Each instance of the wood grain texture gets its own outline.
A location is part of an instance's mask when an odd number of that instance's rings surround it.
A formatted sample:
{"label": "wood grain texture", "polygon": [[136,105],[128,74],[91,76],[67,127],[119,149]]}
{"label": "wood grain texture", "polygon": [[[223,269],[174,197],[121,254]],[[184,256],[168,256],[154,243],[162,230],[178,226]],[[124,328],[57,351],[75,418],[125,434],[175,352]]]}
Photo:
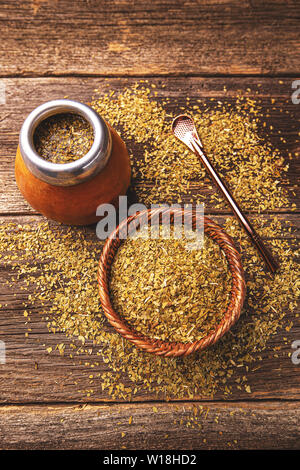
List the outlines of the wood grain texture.
{"label": "wood grain texture", "polygon": [[120,405],[88,405],[81,407],[77,405],[25,406],[8,406],[0,407],[0,449],[110,449],[126,449],[130,450],[144,449],[159,450],[175,449],[179,450],[218,449],[300,449],[300,408],[298,402],[248,403],[197,403],[191,404],[154,404],[139,404],[139,406],[127,404]]}
{"label": "wood grain texture", "polygon": [[[120,91],[140,78],[149,77],[155,85],[159,100],[170,97],[170,110],[175,113],[188,95],[193,100],[214,98],[231,102],[239,93],[261,99],[268,127],[268,139],[288,159],[288,152],[293,156],[285,183],[291,194],[291,199],[286,207],[276,209],[284,220],[290,220],[299,230],[299,214],[291,211],[292,204],[299,201],[299,161],[295,154],[300,154],[299,135],[300,106],[291,103],[292,81],[300,77],[299,0],[218,0],[211,2],[204,0],[154,0],[150,2],[123,0],[20,0],[16,1],[0,0],[0,213],[5,221],[11,220],[36,224],[40,219],[21,197],[14,182],[14,161],[21,124],[28,113],[41,102],[66,96],[84,102],[90,101],[94,89]],[[91,385],[89,368],[84,362],[98,362],[92,374],[103,374],[111,369],[93,353],[71,359],[68,354],[70,342],[63,334],[50,334],[42,317],[42,309],[38,306],[31,314],[31,330],[28,337],[23,314],[24,293],[18,283],[11,290],[0,284],[0,303],[9,305],[0,314],[0,339],[6,344],[6,364],[0,364],[0,449],[206,449],[300,449],[300,383],[299,366],[293,365],[290,358],[292,341],[300,338],[300,326],[296,323],[290,331],[280,330],[269,342],[258,363],[253,363],[247,373],[251,394],[233,387],[233,394],[225,400],[221,391],[210,401],[200,395],[197,402],[160,403],[159,398],[140,389],[135,398],[136,403],[115,403],[101,386],[101,377]],[[62,356],[56,351],[50,355],[44,350],[48,346],[55,347],[60,341],[66,344],[66,354]],[[207,214],[213,213],[213,219],[222,224],[224,211],[207,206]],[[0,277],[5,280],[11,274],[0,264]],[[211,193],[208,180],[202,194],[208,197]],[[278,129],[288,142],[284,146],[278,138]],[[95,393],[87,398],[86,391],[92,387]],[[295,321],[294,314],[289,314],[285,321]],[[275,214],[260,215],[270,221]],[[130,384],[128,378],[121,376],[122,382]],[[138,154],[141,149],[133,146],[132,151]],[[234,386],[234,375],[227,383]],[[282,348],[275,355],[274,348]]]}
{"label": "wood grain texture", "polygon": [[13,2],[1,0],[0,21],[0,76],[6,76],[105,75],[227,74],[296,74],[299,70],[299,1],[270,0],[266,2],[239,0],[218,0],[213,2],[190,0],[182,2],[175,0],[154,0],[150,3],[143,0],[136,1],[84,0],[75,1],[69,0],[25,0]]}
{"label": "wood grain texture", "polygon": [[[30,321],[28,325],[23,315],[24,308],[23,304],[29,294],[21,290],[21,282],[15,282],[10,289],[3,282],[12,275],[1,261],[0,266],[0,303],[9,305],[1,309],[0,322],[0,340],[4,341],[6,346],[6,364],[0,364],[0,403],[11,403],[84,402],[113,401],[106,389],[102,390],[102,375],[112,370],[97,354],[98,348],[93,346],[91,341],[86,342],[85,347],[88,352],[70,358],[69,354],[73,352],[69,345],[77,339],[68,338],[63,334],[49,333],[45,322],[42,318],[45,314],[45,308],[37,304],[30,312]],[[230,400],[267,399],[300,399],[300,383],[299,366],[293,364],[290,355],[293,351],[291,345],[293,341],[300,338],[300,326],[293,312],[285,317],[282,330],[269,339],[266,349],[257,356],[257,361],[250,364],[248,373],[244,367],[237,372],[242,375],[246,374],[251,390],[251,396],[243,388],[239,390],[235,381],[236,375],[226,378],[226,382],[233,392],[226,397]],[[137,394],[132,398],[136,401],[165,399],[164,394],[159,397],[139,387]],[[6,217],[1,220],[35,224],[42,218],[33,216]],[[293,223],[299,229],[292,237],[299,236],[300,223],[298,215],[279,216]],[[63,342],[66,346],[64,357],[60,355],[55,346]],[[132,386],[132,382],[124,372],[119,380],[128,386]],[[225,399],[224,391],[220,387],[213,399]],[[221,216],[212,216],[216,222],[222,224],[225,218]],[[114,331],[107,321],[103,328],[108,331]],[[97,240],[91,226],[88,236]],[[294,325],[289,332],[284,329],[291,321]],[[53,351],[50,355],[45,349],[52,346]],[[291,234],[287,233],[283,236],[289,241]],[[272,221],[273,215],[265,216],[267,220]],[[195,399],[208,399],[203,396],[195,396]],[[93,392],[90,396],[86,395],[91,388]],[[93,368],[84,364],[94,364]],[[90,378],[91,373],[95,378]],[[292,251],[295,245],[291,245]]]}
{"label": "wood grain texture", "polygon": [[[292,84],[293,79],[247,78],[240,78],[237,82],[236,78],[208,78],[190,77],[186,78],[151,79],[151,83],[156,85],[157,99],[161,101],[167,98],[171,99],[168,108],[171,113],[177,114],[184,102],[187,96],[191,98],[191,107],[199,98],[208,101],[212,98],[226,102],[232,102],[239,93],[261,101],[262,111],[270,116],[266,118],[267,125],[273,128],[265,131],[261,123],[261,131],[274,146],[279,148],[289,164],[289,169],[284,183],[290,190],[290,201],[288,205],[277,209],[284,212],[289,210],[292,204],[299,200],[299,187],[296,182],[299,177],[299,159],[300,151],[299,134],[300,105],[294,105],[291,100]],[[96,88],[102,93],[112,90],[118,92],[135,83],[137,79],[128,79],[124,78],[106,80],[99,78],[40,78],[36,79],[4,79],[0,82],[5,90],[5,103],[0,106],[0,179],[1,183],[0,192],[0,214],[18,214],[35,213],[25,201],[16,186],[14,178],[14,163],[18,140],[19,131],[24,120],[30,111],[43,102],[67,96],[71,99],[75,99],[84,102],[90,102]],[[207,178],[205,188],[201,187],[201,195],[208,196],[212,194],[211,182]],[[142,159],[141,148],[127,141],[130,151]],[[193,194],[198,194],[200,186],[193,182]],[[214,210],[214,206],[207,204],[207,211]],[[279,136],[284,136],[286,144],[281,143]],[[144,185],[144,182],[137,180],[137,185]],[[293,157],[291,161],[287,156],[289,152]],[[275,104],[271,104],[271,99],[276,99]]]}

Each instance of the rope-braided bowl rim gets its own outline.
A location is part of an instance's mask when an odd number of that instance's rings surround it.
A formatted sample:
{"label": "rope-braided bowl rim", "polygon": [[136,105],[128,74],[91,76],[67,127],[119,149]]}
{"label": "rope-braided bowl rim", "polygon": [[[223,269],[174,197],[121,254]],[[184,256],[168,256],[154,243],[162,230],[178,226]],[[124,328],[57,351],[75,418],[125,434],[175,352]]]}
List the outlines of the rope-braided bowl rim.
{"label": "rope-braided bowl rim", "polygon": [[[172,357],[185,356],[204,349],[216,343],[231,327],[240,317],[241,312],[246,293],[246,287],[243,268],[239,254],[231,237],[217,224],[208,217],[204,217],[204,234],[213,239],[224,252],[232,275],[232,284],[230,300],[221,322],[205,337],[191,343],[170,342],[152,339],[135,331],[114,309],[111,303],[109,291],[110,270],[115,255],[119,247],[126,237],[128,227],[131,222],[136,227],[143,224],[144,220],[149,223],[152,219],[157,218],[158,213],[165,214],[169,212],[171,223],[178,219],[182,220],[183,208],[167,208],[163,210],[159,209],[147,209],[125,219],[110,235],[106,241],[100,258],[98,270],[98,284],[101,304],[105,315],[110,323],[120,335],[132,343],[137,347],[150,353],[161,356]],[[194,211],[185,209],[184,213],[194,229],[196,222]]]}

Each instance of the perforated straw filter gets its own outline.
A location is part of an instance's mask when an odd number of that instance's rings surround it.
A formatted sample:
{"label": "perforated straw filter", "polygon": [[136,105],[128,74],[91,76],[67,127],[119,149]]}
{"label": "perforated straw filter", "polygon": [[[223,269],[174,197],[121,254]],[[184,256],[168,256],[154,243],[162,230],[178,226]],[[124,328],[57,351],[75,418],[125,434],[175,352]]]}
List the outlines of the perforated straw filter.
{"label": "perforated straw filter", "polygon": [[174,120],[172,124],[172,130],[175,136],[186,145],[195,153],[195,150],[191,143],[193,139],[197,141],[201,148],[203,148],[201,141],[197,133],[193,120],[189,116],[185,115],[178,115]]}
{"label": "perforated straw filter", "polygon": [[179,115],[173,120],[172,129],[173,134],[191,150],[196,153],[202,162],[220,191],[231,207],[233,211],[254,245],[257,249],[272,273],[274,273],[279,267],[276,261],[259,236],[256,232],[247,218],[243,213],[238,204],[214,168],[204,152],[203,146],[196,130],[193,119],[186,115]]}

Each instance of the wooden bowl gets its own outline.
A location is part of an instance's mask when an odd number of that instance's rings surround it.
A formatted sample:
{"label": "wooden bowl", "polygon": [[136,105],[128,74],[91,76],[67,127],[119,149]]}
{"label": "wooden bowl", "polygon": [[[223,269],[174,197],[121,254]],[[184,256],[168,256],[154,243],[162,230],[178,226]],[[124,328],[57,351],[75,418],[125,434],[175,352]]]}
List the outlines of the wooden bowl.
{"label": "wooden bowl", "polygon": [[[191,343],[187,343],[171,342],[151,339],[137,332],[113,309],[110,298],[109,289],[110,270],[115,254],[123,240],[122,239],[127,232],[127,227],[130,223],[136,226],[143,225],[145,220],[149,222],[154,218],[157,220],[158,209],[149,209],[132,216],[123,221],[108,238],[105,244],[100,258],[98,272],[98,280],[100,299],[104,313],[111,324],[119,334],[142,350],[161,356],[172,357],[185,356],[204,349],[218,341],[231,327],[236,322],[240,316],[246,292],[246,288],[243,269],[241,262],[240,256],[230,236],[217,224],[208,218],[204,216],[204,233],[215,241],[225,253],[232,276],[232,285],[230,301],[222,320],[207,336]],[[171,222],[182,221],[182,208],[171,209],[164,209],[170,212]],[[190,210],[189,218],[194,229],[196,221],[194,214]]]}

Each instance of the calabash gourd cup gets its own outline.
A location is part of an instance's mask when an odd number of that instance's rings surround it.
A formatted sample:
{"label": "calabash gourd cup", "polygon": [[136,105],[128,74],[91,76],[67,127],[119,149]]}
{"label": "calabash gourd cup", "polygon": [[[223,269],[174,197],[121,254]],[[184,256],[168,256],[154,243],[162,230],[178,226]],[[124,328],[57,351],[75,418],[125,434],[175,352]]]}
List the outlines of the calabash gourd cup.
{"label": "calabash gourd cup", "polygon": [[[182,222],[183,209],[179,208],[173,209],[167,208],[162,211],[158,209],[151,209],[143,211],[124,220],[109,237],[105,243],[99,263],[98,274],[98,280],[100,299],[104,313],[111,324],[119,334],[139,348],[151,353],[161,356],[172,357],[185,356],[204,349],[215,343],[227,332],[240,316],[246,292],[246,286],[240,256],[230,236],[218,225],[208,218],[204,216],[204,234],[214,240],[224,252],[232,275],[232,284],[230,300],[220,323],[205,337],[191,343],[185,343],[162,341],[149,338],[135,331],[114,309],[111,302],[109,291],[110,271],[114,256],[126,235],[129,224],[137,227],[147,222],[156,221],[159,213],[166,215],[169,211],[171,223]],[[192,223],[192,228],[196,227],[195,214],[191,211],[185,211],[186,220]]]}
{"label": "calabash gourd cup", "polygon": [[[96,214],[97,207],[102,204],[107,203],[118,205],[119,196],[126,194],[130,181],[130,163],[126,146],[115,130],[110,127],[93,109],[86,105],[72,100],[62,99],[47,102],[39,106],[28,115],[21,128],[15,164],[15,175],[17,184],[23,196],[33,208],[50,219],[67,224],[78,225],[92,224],[100,219]],[[62,113],[71,113],[79,115],[86,119],[93,128],[94,138],[92,146],[88,153],[81,158],[69,163],[60,164],[47,161],[38,155],[34,146],[33,139],[34,133],[39,124],[48,117]]]}

